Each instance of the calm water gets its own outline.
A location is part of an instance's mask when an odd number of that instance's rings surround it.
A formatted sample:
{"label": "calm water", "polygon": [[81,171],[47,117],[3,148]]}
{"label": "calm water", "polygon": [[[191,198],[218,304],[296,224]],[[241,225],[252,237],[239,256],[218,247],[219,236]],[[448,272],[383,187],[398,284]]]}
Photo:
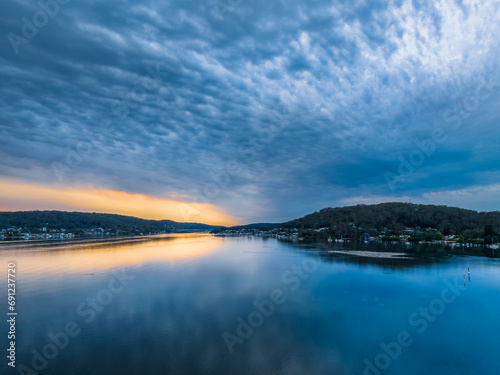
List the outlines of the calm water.
{"label": "calm water", "polygon": [[[281,243],[274,239],[240,237],[219,238],[208,235],[179,235],[169,239],[157,238],[150,240],[41,246],[37,244],[0,245],[2,281],[6,279],[8,260],[17,262],[17,284],[16,365],[41,369],[40,374],[363,374],[479,374],[498,374],[500,363],[500,261],[496,259],[454,256],[432,260],[369,260],[343,256],[326,256],[320,247]],[[2,319],[0,335],[4,354],[8,345],[6,319]],[[6,281],[1,284],[1,314],[7,315]],[[2,361],[1,374],[18,373],[6,365],[5,355]],[[468,266],[471,271],[470,281],[467,274]]]}

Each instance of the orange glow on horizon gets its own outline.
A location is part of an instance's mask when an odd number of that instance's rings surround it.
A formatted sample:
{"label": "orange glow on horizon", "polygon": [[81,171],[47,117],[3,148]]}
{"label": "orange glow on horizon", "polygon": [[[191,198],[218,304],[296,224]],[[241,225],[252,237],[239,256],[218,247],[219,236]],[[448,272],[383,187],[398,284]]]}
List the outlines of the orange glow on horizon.
{"label": "orange glow on horizon", "polygon": [[234,225],[238,223],[237,219],[226,214],[219,208],[212,204],[187,202],[150,196],[90,187],[54,187],[49,185],[33,184],[25,182],[0,181],[0,210],[7,211],[48,210],[78,211],[87,212],[110,213],[137,217],[145,219],[161,220],[166,219],[181,222],[196,222],[217,225]]}

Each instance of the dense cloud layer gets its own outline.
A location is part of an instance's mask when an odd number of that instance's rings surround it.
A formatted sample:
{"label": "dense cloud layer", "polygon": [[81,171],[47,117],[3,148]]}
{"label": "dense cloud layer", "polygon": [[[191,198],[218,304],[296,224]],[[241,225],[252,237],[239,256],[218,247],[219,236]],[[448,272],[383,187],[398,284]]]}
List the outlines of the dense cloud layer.
{"label": "dense cloud layer", "polygon": [[[213,203],[246,221],[281,221],[324,207],[350,203],[398,199],[450,204],[479,209],[499,209],[498,189],[500,94],[499,59],[500,3],[495,0],[392,1],[388,2],[223,0],[219,1],[176,1],[92,1],[67,3],[18,1],[1,5],[0,95],[1,170],[3,178],[63,185],[88,183],[114,190]],[[53,16],[44,16],[43,7]]]}

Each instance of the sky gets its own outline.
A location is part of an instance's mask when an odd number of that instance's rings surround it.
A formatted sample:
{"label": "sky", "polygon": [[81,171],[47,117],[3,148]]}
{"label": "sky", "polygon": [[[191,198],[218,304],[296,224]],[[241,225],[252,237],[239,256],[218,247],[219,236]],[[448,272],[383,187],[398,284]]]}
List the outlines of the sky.
{"label": "sky", "polygon": [[287,221],[327,207],[397,201],[455,206],[484,211],[500,210],[500,70],[500,0],[323,1],[319,0],[120,1],[20,0],[0,4],[0,210],[54,209],[118,213],[148,218],[219,224]]}

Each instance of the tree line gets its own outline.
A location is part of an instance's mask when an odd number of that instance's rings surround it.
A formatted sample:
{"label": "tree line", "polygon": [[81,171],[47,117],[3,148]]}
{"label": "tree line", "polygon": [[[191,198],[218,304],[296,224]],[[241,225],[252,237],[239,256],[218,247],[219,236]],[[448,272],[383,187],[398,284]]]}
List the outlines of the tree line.
{"label": "tree line", "polygon": [[29,231],[35,231],[44,227],[56,230],[65,229],[69,231],[75,231],[84,229],[99,228],[114,231],[118,230],[128,232],[132,230],[146,233],[153,232],[171,232],[187,230],[208,230],[214,227],[209,225],[196,223],[181,223],[169,220],[150,220],[129,216],[99,213],[68,212],[64,211],[18,211],[16,212],[0,212],[0,228],[6,229],[11,227],[16,228],[20,227]]}
{"label": "tree line", "polygon": [[406,228],[418,228],[423,231],[428,228],[432,228],[446,236],[451,235],[459,235],[469,238],[497,236],[500,231],[500,212],[496,211],[488,212],[481,212],[453,207],[437,205],[428,205],[405,203],[384,203],[372,205],[361,205],[332,208],[326,208],[300,218],[281,224],[280,227],[287,228],[313,229],[328,228],[335,235],[357,235],[361,232],[366,232],[372,235],[383,232],[388,232],[396,235],[405,233]]}

